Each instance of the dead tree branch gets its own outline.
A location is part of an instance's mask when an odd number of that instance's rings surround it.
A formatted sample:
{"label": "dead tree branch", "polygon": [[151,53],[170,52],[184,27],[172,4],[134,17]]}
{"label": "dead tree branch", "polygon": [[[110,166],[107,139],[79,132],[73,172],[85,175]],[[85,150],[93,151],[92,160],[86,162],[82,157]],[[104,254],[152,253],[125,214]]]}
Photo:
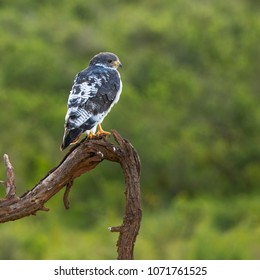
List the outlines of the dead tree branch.
{"label": "dead tree branch", "polygon": [[124,173],[126,187],[125,192],[126,202],[124,215],[122,225],[117,227],[111,227],[111,232],[119,232],[119,238],[117,243],[118,259],[133,259],[134,244],[139,231],[142,215],[140,189],[140,161],[137,153],[131,144],[120,136],[118,132],[115,131],[111,132],[118,145],[115,145],[102,139],[84,140],[74,146],[57,167],[53,168],[34,188],[24,194],[20,197],[16,197],[16,189],[14,183],[14,175],[12,166],[7,155],[3,156],[7,172],[7,179],[5,183],[6,189],[6,197],[0,201],[0,223],[16,220],[31,215],[35,215],[38,210],[47,211],[49,210],[43,205],[53,196],[63,188],[66,187],[63,199],[65,208],[69,209],[69,203],[68,196],[73,184],[74,179],[95,168],[98,164],[104,160],[118,162],[121,166]]}
{"label": "dead tree branch", "polygon": [[6,168],[7,178],[5,182],[3,182],[6,187],[6,194],[5,198],[10,200],[16,197],[16,190],[14,182],[14,174],[13,167],[10,162],[9,158],[7,154],[3,154],[5,155],[3,157]]}

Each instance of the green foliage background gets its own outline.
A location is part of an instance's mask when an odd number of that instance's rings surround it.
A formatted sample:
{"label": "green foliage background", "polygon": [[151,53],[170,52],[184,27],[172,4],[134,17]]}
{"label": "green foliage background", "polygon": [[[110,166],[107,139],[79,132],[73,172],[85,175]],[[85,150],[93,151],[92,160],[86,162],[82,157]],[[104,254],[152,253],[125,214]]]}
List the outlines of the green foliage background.
{"label": "green foliage background", "polygon": [[[124,86],[120,101],[105,120],[103,125],[106,130],[116,129],[136,147],[142,162],[142,192],[144,213],[141,230],[136,243],[135,255],[137,259],[260,259],[260,166],[259,133],[260,121],[259,98],[260,50],[259,46],[260,30],[259,1],[249,0],[198,0],[194,1],[182,0],[104,1],[66,0],[62,1],[0,0],[0,106],[0,154],[8,153],[15,169],[17,189],[20,194],[31,188],[53,167],[58,164],[64,154],[59,151],[63,130],[67,99],[75,74],[87,66],[91,57],[101,51],[111,51],[117,54],[123,64],[121,74]],[[71,196],[71,209],[65,212],[62,202],[62,193],[54,197],[46,206],[50,208],[50,212],[0,225],[0,259],[115,259],[117,234],[108,233],[107,227],[120,224],[124,207],[124,185],[120,167],[112,163],[102,163],[98,168],[75,181]],[[0,178],[5,179],[5,168],[1,163]],[[4,196],[3,187],[0,194]]]}

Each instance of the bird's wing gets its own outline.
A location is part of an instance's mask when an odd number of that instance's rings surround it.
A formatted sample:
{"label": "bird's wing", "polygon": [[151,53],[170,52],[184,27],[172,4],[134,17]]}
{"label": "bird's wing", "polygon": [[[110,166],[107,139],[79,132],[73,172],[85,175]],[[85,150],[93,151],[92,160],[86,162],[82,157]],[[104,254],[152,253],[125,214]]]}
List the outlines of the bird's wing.
{"label": "bird's wing", "polygon": [[99,123],[109,111],[111,107],[118,99],[118,95],[120,92],[121,87],[120,76],[116,70],[109,69],[105,69],[102,67],[95,67],[92,69],[89,67],[81,72],[75,77],[74,84],[70,93],[68,101],[68,110],[65,119],[65,127],[68,129],[82,128],[82,130],[89,130]]}

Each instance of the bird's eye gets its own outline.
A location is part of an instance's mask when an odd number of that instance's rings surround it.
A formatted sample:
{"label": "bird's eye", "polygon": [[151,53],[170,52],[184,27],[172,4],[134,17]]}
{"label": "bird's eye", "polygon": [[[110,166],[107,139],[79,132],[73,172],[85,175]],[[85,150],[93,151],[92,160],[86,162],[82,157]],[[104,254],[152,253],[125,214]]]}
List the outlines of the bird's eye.
{"label": "bird's eye", "polygon": [[108,63],[112,63],[112,62],[111,58],[109,61],[108,59]]}

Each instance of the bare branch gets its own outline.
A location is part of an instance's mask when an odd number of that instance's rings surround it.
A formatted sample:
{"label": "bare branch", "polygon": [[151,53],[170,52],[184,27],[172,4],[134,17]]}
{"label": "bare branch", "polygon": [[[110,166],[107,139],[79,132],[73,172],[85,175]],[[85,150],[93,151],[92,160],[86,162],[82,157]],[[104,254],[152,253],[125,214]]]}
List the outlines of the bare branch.
{"label": "bare branch", "polygon": [[63,199],[65,208],[69,209],[69,201],[68,197],[74,179],[95,168],[103,159],[120,163],[124,173],[126,188],[125,192],[126,202],[124,218],[121,226],[111,228],[111,232],[119,232],[119,238],[117,244],[118,250],[118,259],[133,259],[133,253],[135,241],[139,231],[142,216],[140,188],[140,161],[137,153],[131,144],[120,136],[118,132],[112,130],[112,134],[118,145],[115,145],[103,139],[94,139],[88,140],[84,139],[78,144],[71,149],[58,166],[49,171],[47,175],[32,189],[24,194],[20,197],[16,197],[15,190],[13,169],[11,164],[7,155],[4,156],[5,163],[7,171],[6,192],[6,197],[0,201],[0,223],[16,220],[31,215],[36,215],[37,210],[48,211],[44,204],[53,196],[63,188],[66,187]]}
{"label": "bare branch", "polygon": [[70,203],[68,197],[69,194],[73,184],[73,180],[69,182],[66,186],[65,192],[64,193],[63,200],[65,208],[65,209],[69,209],[70,207]]}
{"label": "bare branch", "polygon": [[120,234],[117,244],[118,248],[118,259],[133,259],[134,244],[140,228],[140,224],[142,217],[141,201],[140,184],[140,173],[141,169],[139,156],[131,144],[127,140],[122,138],[118,133],[114,131],[113,134],[115,139],[121,148],[124,152],[120,159],[120,163],[124,173],[126,185],[126,192],[125,190],[126,202],[125,213],[122,226],[120,227],[112,227],[111,231],[115,231],[119,230]]}
{"label": "bare branch", "polygon": [[11,199],[16,197],[16,188],[14,182],[14,174],[13,167],[11,163],[7,154],[3,154],[5,155],[3,157],[6,168],[7,180],[6,178],[5,184],[6,190],[6,194],[5,198],[7,199]]}
{"label": "bare branch", "polygon": [[122,226],[113,226],[115,227],[111,227],[107,228],[110,230],[108,231],[115,232],[121,232],[122,228]]}

